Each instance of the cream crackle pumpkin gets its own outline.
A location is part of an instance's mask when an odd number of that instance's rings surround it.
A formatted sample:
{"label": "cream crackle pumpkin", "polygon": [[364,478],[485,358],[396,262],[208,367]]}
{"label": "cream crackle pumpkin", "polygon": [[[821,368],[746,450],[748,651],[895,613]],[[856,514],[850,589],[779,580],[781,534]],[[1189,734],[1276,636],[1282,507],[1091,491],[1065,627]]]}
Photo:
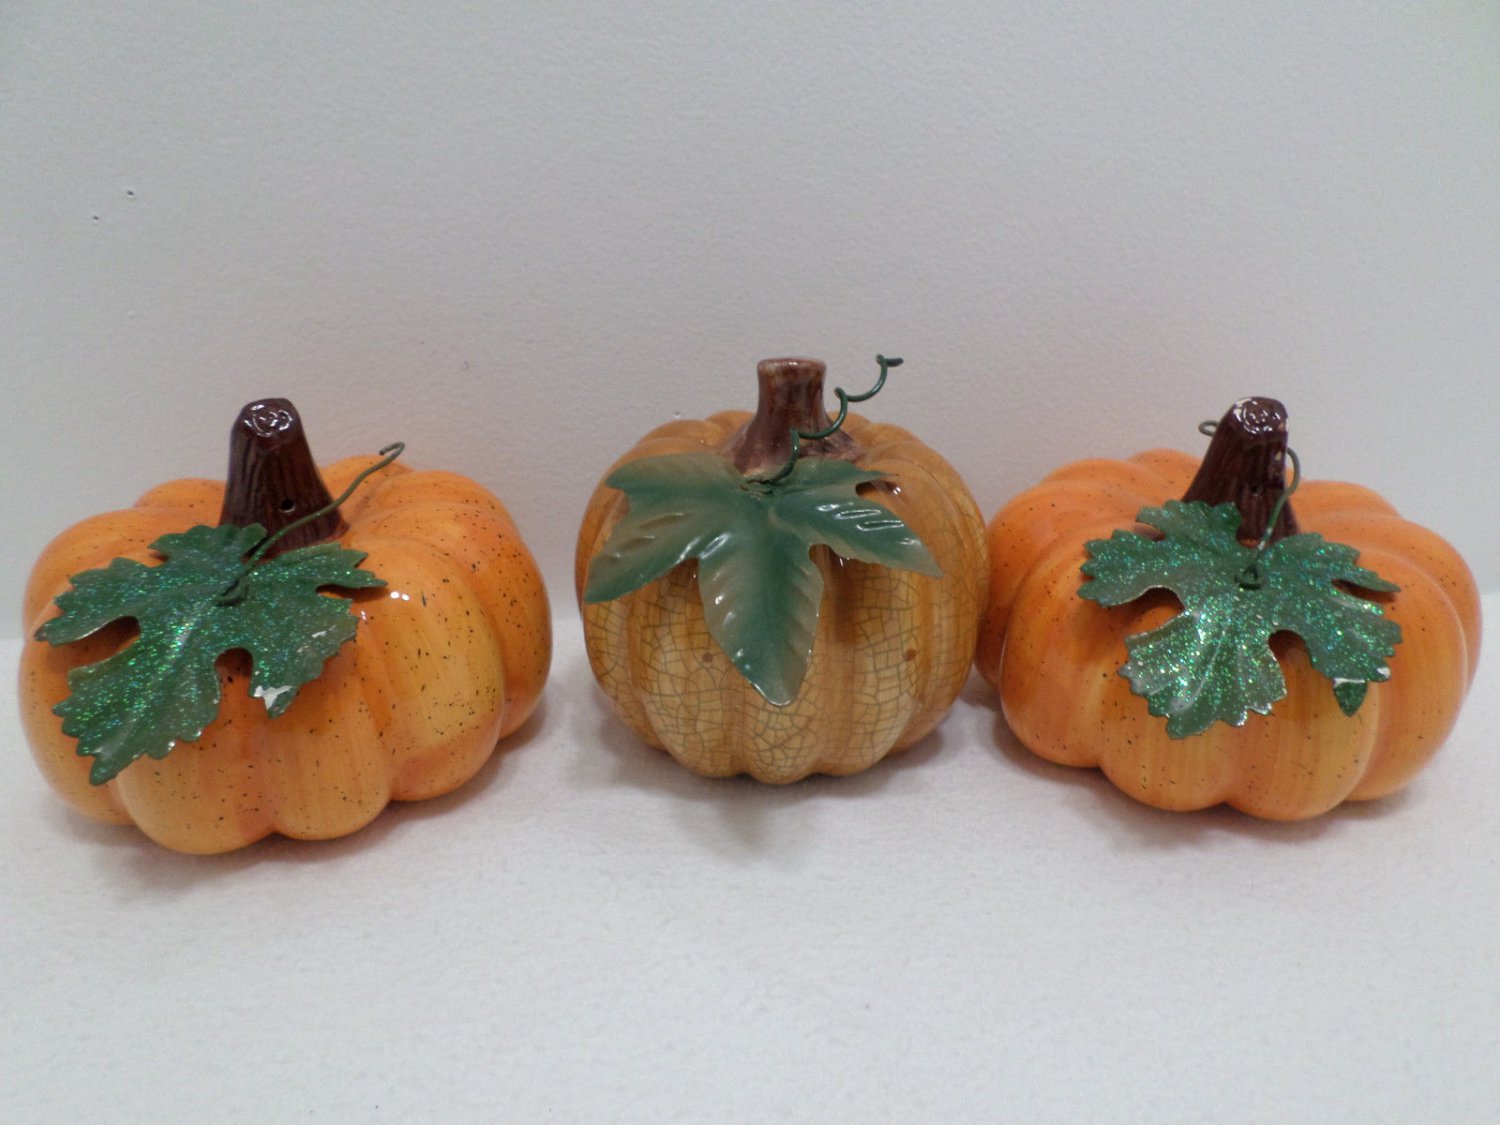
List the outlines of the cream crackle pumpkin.
{"label": "cream crackle pumpkin", "polygon": [[650,431],[608,470],[588,504],[577,543],[576,580],[591,668],[619,716],[641,737],[701,775],[745,774],[779,784],[817,773],[853,774],[927,735],[945,715],[966,678],[984,599],[986,568],[982,517],[963,482],[947,461],[904,429],[848,414],[849,403],[873,396],[899,361],[882,359],[875,389],[855,397],[838,388],[839,413],[830,420],[824,406],[822,361],[787,357],[760,362],[757,411],[724,411],[703,419],[674,421]]}

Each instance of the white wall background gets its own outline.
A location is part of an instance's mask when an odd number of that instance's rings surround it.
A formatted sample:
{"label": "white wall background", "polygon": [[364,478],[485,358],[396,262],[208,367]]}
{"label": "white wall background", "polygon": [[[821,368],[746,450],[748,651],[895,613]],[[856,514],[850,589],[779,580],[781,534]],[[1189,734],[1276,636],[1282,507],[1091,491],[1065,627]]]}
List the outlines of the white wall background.
{"label": "white wall background", "polygon": [[951,456],[988,512],[1060,461],[1163,444],[1202,447],[1193,427],[1247,392],[1283,397],[1308,475],[1362,480],[1459,545],[1488,590],[1500,589],[1500,389],[1500,7],[1483,0],[1382,4],[931,3],[696,4],[39,2],[11,0],[0,9],[0,380],[5,398],[0,596],[14,608],[30,561],[57,530],[173,476],[222,474],[228,425],[244,400],[279,393],[298,402],[323,460],[405,439],[411,465],[456,468],[505,497],[564,602],[576,519],[603,465],[656,422],[752,403],[754,361],[771,353],[821,355],[837,381],[863,389],[878,350],[909,360],[869,413],[908,425]]}

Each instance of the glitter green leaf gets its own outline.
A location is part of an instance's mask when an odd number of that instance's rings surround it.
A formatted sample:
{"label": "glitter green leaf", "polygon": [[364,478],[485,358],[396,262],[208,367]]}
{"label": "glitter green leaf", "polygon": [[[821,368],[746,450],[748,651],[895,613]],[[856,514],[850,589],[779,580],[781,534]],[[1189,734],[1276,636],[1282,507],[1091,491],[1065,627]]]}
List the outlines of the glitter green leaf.
{"label": "glitter green leaf", "polygon": [[268,538],[261,525],[197,527],[162,537],[150,546],[165,559],[154,567],[118,557],[105,567],[73,575],[72,588],[55,599],[62,613],[42,626],[37,637],[57,645],[79,640],[117,620],[132,619],[139,625],[139,637],[111,657],[69,672],[69,696],[53,709],[63,720],[63,733],[79,739],[78,754],[95,758],[89,778],[96,786],[109,780],[142,755],[163,759],[176,743],[195,741],[218,713],[221,690],[215,662],[225,652],[242,649],[252,657],[251,696],[262,699],[272,719],[287,710],[302,685],[317,676],[325,663],[356,632],[349,599],[320,592],[323,587],[354,589],[385,585],[382,579],[357,567],[365,554],[325,542],[258,561],[253,554]]}
{"label": "glitter green leaf", "polygon": [[821,603],[822,577],[808,551],[820,543],[846,558],[936,576],[942,571],[915,533],[894,512],[859,495],[856,488],[885,476],[838,460],[802,458],[772,482],[743,478],[725,458],[706,452],[668,455],[632,461],[611,474],[605,483],[626,493],[630,507],[590,566],[584,601],[591,604],[614,600],[660,577],[684,560],[697,559],[701,600],[709,633],[758,692],[777,707],[792,703],[805,677]]}
{"label": "glitter green leaf", "polygon": [[1330,679],[1341,710],[1352,715],[1363,701],[1369,683],[1389,679],[1388,661],[1401,637],[1400,625],[1386,618],[1380,606],[1343,588],[1340,584],[1389,593],[1400,588],[1357,564],[1355,549],[1311,533],[1291,535],[1262,548],[1241,544],[1236,536],[1242,517],[1234,505],[1169,500],[1161,508],[1143,507],[1136,520],[1163,533],[1160,539],[1122,530],[1106,540],[1090,540],[1080,595],[1108,607],[1127,603],[1158,587],[1172,591],[1182,603],[1182,612],[1158,628],[1125,638],[1130,659],[1120,669],[1135,693],[1146,698],[1151,714],[1167,718],[1168,735],[1177,739],[1201,733],[1217,721],[1242,726],[1251,710],[1265,715],[1286,693],[1285,679],[1268,641],[1276,631],[1290,631],[1302,638],[1314,669]]}

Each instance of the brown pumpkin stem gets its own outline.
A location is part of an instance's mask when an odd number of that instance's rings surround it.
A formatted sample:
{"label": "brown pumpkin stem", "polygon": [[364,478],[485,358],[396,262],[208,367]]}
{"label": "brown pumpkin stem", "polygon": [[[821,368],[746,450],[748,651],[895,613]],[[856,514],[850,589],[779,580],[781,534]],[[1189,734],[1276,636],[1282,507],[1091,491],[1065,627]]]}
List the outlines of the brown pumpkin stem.
{"label": "brown pumpkin stem", "polygon": [[[832,421],[825,410],[823,384],[827,366],[821,360],[802,358],[763,359],[758,365],[759,397],[756,414],[722,444],[721,451],[743,475],[756,477],[775,473],[786,464],[791,452],[791,430],[814,433],[828,429]],[[824,438],[801,440],[799,455],[854,461],[861,453],[859,445],[841,429]]]}
{"label": "brown pumpkin stem", "polygon": [[[259,522],[270,535],[333,501],[317,470],[297,410],[288,399],[270,398],[253,401],[242,408],[231,430],[229,464],[224,501],[218,523],[245,526]],[[337,538],[348,529],[337,509],[288,533],[267,552],[267,558],[286,551]]]}
{"label": "brown pumpkin stem", "polygon": [[[1183,501],[1202,501],[1215,505],[1227,502],[1234,503],[1243,518],[1238,533],[1241,539],[1258,540],[1264,534],[1274,506],[1286,488],[1287,412],[1281,401],[1264,397],[1249,397],[1236,402],[1219,422],[1195,477],[1183,497]],[[1299,531],[1290,502],[1283,506],[1268,541],[1275,542]]]}

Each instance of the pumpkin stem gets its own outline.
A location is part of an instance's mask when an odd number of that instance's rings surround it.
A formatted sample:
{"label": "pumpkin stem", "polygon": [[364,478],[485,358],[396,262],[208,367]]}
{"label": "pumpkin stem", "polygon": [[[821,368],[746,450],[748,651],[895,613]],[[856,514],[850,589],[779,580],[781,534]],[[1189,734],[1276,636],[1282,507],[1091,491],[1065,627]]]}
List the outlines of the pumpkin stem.
{"label": "pumpkin stem", "polygon": [[272,555],[339,537],[348,527],[335,507],[297,527],[292,527],[305,517],[331,505],[331,497],[316,468],[300,418],[291,401],[281,398],[266,398],[249,403],[239,412],[231,431],[228,475],[219,524],[241,526],[259,523],[272,536],[289,529],[266,553]]}
{"label": "pumpkin stem", "polygon": [[[823,404],[823,383],[827,367],[822,360],[801,358],[764,359],[758,364],[759,398],[756,412],[747,423],[727,439],[720,450],[743,476],[765,477],[778,473],[796,456],[823,457],[854,461],[862,450],[848,434],[834,427]],[[806,440],[794,439],[793,431],[822,436]]]}
{"label": "pumpkin stem", "polygon": [[1232,502],[1241,514],[1239,538],[1268,544],[1298,533],[1298,525],[1290,504],[1282,496],[1286,493],[1287,415],[1283,404],[1272,398],[1250,397],[1236,402],[1217,424],[1205,423],[1202,429],[1212,437],[1198,471],[1182,499],[1215,505]]}
{"label": "pumpkin stem", "polygon": [[869,391],[856,395],[851,395],[842,387],[836,387],[835,392],[841,402],[838,414],[828,426],[815,432],[807,432],[794,427],[790,432],[790,453],[782,467],[774,476],[753,478],[754,482],[763,485],[775,485],[792,473],[800,455],[802,441],[826,439],[839,432],[847,418],[850,401],[865,401],[875,396],[883,388],[890,368],[902,364],[902,358],[887,359],[883,356],[877,355],[880,373],[876,383]]}

